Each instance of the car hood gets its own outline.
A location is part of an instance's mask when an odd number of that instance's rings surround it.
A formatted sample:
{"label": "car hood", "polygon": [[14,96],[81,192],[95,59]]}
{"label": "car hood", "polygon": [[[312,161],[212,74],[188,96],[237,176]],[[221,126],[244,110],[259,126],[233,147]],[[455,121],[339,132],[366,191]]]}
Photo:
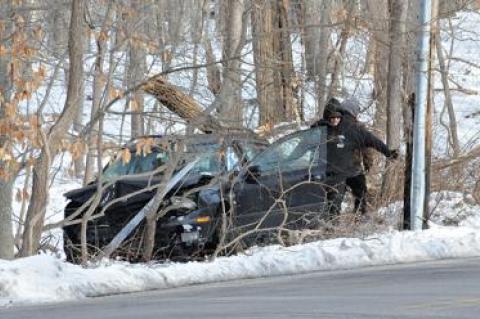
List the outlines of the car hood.
{"label": "car hood", "polygon": [[[138,178],[126,177],[116,181],[104,191],[105,194],[109,192],[109,198],[119,198],[126,195],[160,183],[162,178],[161,176],[148,177],[136,177]],[[186,176],[178,182],[173,188],[172,192],[179,193],[192,188],[206,185],[214,177],[205,174],[191,173]],[[82,203],[86,201],[97,191],[97,187],[96,183],[93,183],[84,187],[66,192],[64,195],[67,199]],[[151,198],[155,189],[143,192],[135,196],[135,201],[140,200],[147,200]],[[175,175],[171,178],[173,179]]]}
{"label": "car hood", "polygon": [[84,202],[88,200],[96,191],[98,186],[94,183],[84,187],[72,190],[65,193],[64,194],[64,195],[67,199],[76,201],[80,202]]}

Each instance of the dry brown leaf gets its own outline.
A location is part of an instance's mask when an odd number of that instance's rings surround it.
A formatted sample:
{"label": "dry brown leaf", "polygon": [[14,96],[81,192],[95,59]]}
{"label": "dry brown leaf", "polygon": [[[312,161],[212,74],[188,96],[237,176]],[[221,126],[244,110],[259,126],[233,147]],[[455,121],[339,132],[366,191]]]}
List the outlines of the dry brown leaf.
{"label": "dry brown leaf", "polygon": [[38,128],[39,124],[39,120],[38,116],[34,115],[35,116],[30,116],[28,121],[32,128]]}
{"label": "dry brown leaf", "polygon": [[134,98],[129,101],[129,107],[132,112],[137,112],[139,109],[139,104],[136,100],[135,98]]}
{"label": "dry brown leaf", "polygon": [[139,139],[136,144],[136,154],[139,155],[141,154],[144,143],[144,139]]}
{"label": "dry brown leaf", "polygon": [[17,131],[12,134],[11,134],[16,141],[20,142],[24,140],[26,136],[24,130],[20,130],[18,131]]}
{"label": "dry brown leaf", "polygon": [[5,108],[5,114],[7,118],[13,118],[15,116],[16,112],[16,108],[14,104],[15,103],[8,102],[4,104]]}
{"label": "dry brown leaf", "polygon": [[81,140],[77,140],[76,142],[71,145],[70,150],[69,150],[72,155],[72,157],[74,160],[78,159],[85,153],[87,145]]}
{"label": "dry brown leaf", "polygon": [[8,54],[8,50],[5,46],[1,45],[0,46],[0,56],[6,56]]}
{"label": "dry brown leaf", "polygon": [[22,195],[25,200],[29,200],[30,199],[30,195],[28,191],[26,190],[28,189],[23,189],[22,194]]}
{"label": "dry brown leaf", "polygon": [[100,31],[102,32],[99,32],[96,36],[97,41],[104,42],[106,42],[107,41],[109,37],[108,38],[108,33],[104,31]]}
{"label": "dry brown leaf", "polygon": [[122,151],[121,155],[122,161],[125,164],[129,163],[129,162],[131,159],[131,153],[129,149],[128,148],[124,148]]}
{"label": "dry brown leaf", "polygon": [[42,65],[40,65],[37,71],[39,76],[43,78],[46,76],[46,70],[44,66]]}

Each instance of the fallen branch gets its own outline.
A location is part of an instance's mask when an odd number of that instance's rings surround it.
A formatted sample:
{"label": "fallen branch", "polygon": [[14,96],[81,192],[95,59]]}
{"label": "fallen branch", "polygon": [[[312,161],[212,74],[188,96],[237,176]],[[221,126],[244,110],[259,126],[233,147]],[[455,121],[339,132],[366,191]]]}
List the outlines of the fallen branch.
{"label": "fallen branch", "polygon": [[158,77],[152,79],[144,84],[142,88],[146,93],[150,94],[171,111],[187,121],[188,123],[193,125],[205,132],[219,132],[225,129],[224,128],[219,121],[212,116],[204,113],[203,109],[191,96],[187,95],[181,91],[175,86],[165,81],[163,78]]}
{"label": "fallen branch", "polygon": [[473,149],[467,153],[463,155],[453,159],[447,161],[443,161],[435,163],[434,165],[433,170],[442,170],[450,167],[453,166],[464,163],[466,161],[476,159],[480,157],[480,146]]}

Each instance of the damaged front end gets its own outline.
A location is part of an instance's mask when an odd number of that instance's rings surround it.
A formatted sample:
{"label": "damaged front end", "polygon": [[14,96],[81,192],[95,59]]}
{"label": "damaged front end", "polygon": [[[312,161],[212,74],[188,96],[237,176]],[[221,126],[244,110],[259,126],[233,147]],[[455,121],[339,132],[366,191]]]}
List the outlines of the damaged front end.
{"label": "damaged front end", "polygon": [[218,214],[220,207],[220,193],[218,188],[208,188],[199,190],[199,191],[186,197],[172,196],[169,200],[169,206],[165,208],[166,212],[159,211],[160,217],[157,222],[156,241],[156,247],[161,248],[158,252],[165,258],[171,258],[175,256],[193,257],[207,254],[216,248],[217,240],[217,234]]}
{"label": "damaged front end", "polygon": [[[208,253],[216,247],[216,213],[219,209],[220,197],[219,188],[209,188],[208,183],[212,180],[203,176],[189,176],[177,187],[166,195],[156,215],[156,226],[152,259],[183,259],[199,257]],[[95,214],[105,211],[100,216],[89,221],[87,225],[87,243],[93,256],[105,250],[112,241],[142,209],[154,195],[155,191],[146,191],[148,185],[140,179],[125,179],[118,181],[105,189],[100,204],[96,209]],[[146,236],[146,222],[144,219],[114,252],[111,257],[133,261],[140,261],[143,257],[143,249]],[[77,223],[64,227],[64,238],[67,260],[74,262],[79,262],[81,225]],[[79,207],[95,194],[96,186],[92,185],[65,194],[70,201],[65,210],[66,219],[76,212]],[[81,218],[87,209],[86,207],[76,219]],[[142,190],[145,190],[134,196],[128,196]]]}

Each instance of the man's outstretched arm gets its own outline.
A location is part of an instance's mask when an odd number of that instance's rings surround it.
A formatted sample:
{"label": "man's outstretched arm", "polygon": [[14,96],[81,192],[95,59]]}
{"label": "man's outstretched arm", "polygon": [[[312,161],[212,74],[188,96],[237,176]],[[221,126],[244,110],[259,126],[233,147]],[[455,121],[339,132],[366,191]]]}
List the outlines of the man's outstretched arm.
{"label": "man's outstretched arm", "polygon": [[388,158],[396,159],[398,156],[398,150],[390,150],[386,144],[372,133],[365,128],[356,125],[355,135],[356,134],[359,140],[360,146],[364,148],[373,148]]}

